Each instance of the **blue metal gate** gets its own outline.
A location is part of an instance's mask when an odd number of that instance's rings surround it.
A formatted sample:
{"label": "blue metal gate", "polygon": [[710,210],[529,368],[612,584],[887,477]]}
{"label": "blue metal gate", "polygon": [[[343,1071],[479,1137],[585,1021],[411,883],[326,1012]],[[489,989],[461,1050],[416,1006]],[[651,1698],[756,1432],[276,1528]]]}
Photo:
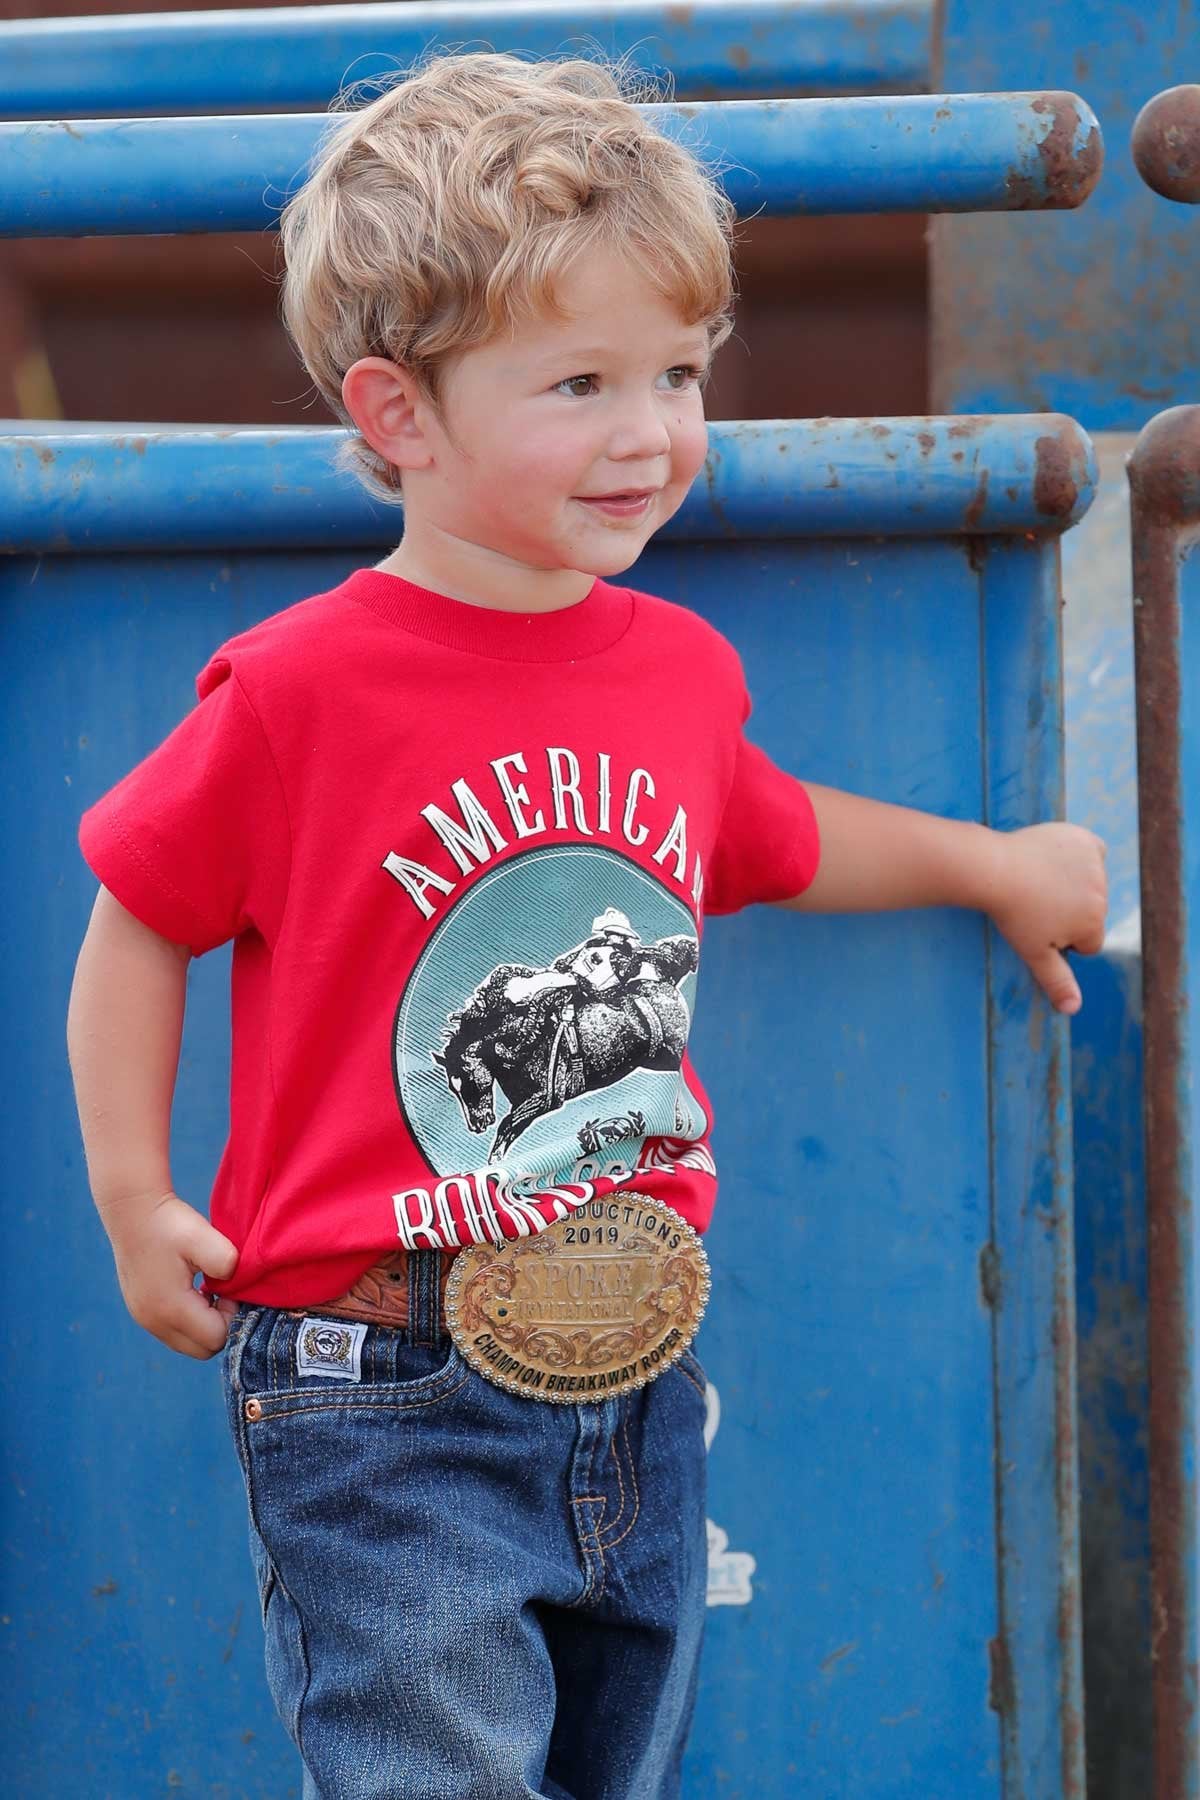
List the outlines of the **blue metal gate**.
{"label": "blue metal gate", "polygon": [[[688,1777],[692,1796],[1079,1796],[1082,1766],[1067,1037],[1006,946],[966,913],[823,921],[763,909],[710,925],[694,1048],[720,1118],[723,1193],[710,1238],[717,1283],[700,1350],[712,1377],[711,1627]],[[332,432],[152,432],[0,440],[5,643],[10,674],[4,832],[22,879],[11,894],[10,1016],[30,1019],[36,1070],[5,1133],[19,1201],[8,1217],[26,1291],[8,1415],[20,1494],[6,1608],[22,1646],[8,1782],[63,1796],[183,1791],[273,1797],[298,1790],[295,1760],[266,1698],[239,1483],[211,1373],[160,1350],[124,1315],[73,1131],[62,1032],[71,967],[94,887],[74,845],[78,814],[179,719],[213,643],[375,558],[395,524],[328,472]],[[1062,787],[1058,538],[1087,507],[1096,477],[1088,439],[1068,418],[1047,415],[714,426],[708,477],[629,579],[696,608],[735,641],[755,699],[755,736],[780,764],[812,779],[1010,828],[1059,813]],[[1073,203],[1095,178],[1094,121],[1072,101],[1071,157],[1052,170],[1037,146],[1066,119],[1060,97],[988,96],[903,103],[942,109],[904,171],[845,180],[846,147],[907,135],[895,101],[682,110],[680,129],[704,126],[741,162],[742,201],[798,209]],[[4,229],[209,229],[263,213],[263,174],[285,189],[315,122],[273,120],[227,128],[239,145],[185,199],[186,127],[24,129]],[[194,967],[171,1157],[179,1190],[201,1205],[224,1138],[225,951]],[[788,164],[804,117],[823,121],[802,165]]]}

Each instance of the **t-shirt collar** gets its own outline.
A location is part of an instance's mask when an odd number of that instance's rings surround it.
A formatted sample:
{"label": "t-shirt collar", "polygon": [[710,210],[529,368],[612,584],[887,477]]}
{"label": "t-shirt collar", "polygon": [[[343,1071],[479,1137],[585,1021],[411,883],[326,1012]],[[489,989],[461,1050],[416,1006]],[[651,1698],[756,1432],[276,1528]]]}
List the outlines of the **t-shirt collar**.
{"label": "t-shirt collar", "polygon": [[634,605],[632,592],[597,579],[582,600],[555,611],[536,613],[511,612],[466,602],[422,588],[395,574],[368,567],[353,571],[342,587],[348,597],[410,633],[454,649],[512,661],[545,662],[574,660],[607,649],[625,633],[631,623]]}

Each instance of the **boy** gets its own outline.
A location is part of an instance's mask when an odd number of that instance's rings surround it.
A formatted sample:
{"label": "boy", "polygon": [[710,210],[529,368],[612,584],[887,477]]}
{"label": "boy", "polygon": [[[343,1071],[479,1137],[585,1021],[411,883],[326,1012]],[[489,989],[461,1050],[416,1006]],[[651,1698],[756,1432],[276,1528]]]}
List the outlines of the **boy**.
{"label": "boy", "polygon": [[[697,163],[643,122],[605,70],[482,54],[438,59],[335,127],[309,183],[284,211],[285,320],[318,387],[354,428],[341,454],[375,493],[404,502],[403,541],[384,559],[222,645],[198,678],[199,704],[156,751],[83,816],[80,844],[102,884],[76,973],[68,1035],[91,1180],[132,1316],[175,1350],[222,1361],[230,1423],[245,1479],[272,1694],[304,1761],[304,1794],[430,1800],[669,1800],[678,1793],[705,1607],[704,1374],[686,1347],[705,1285],[697,1244],[716,1198],[709,1104],[686,1050],[701,919],[762,901],[813,911],[962,904],[987,911],[1061,1011],[1080,1003],[1062,948],[1099,949],[1106,903],[1102,845],[1090,833],[1054,823],[1005,835],[806,785],[777,769],[742,733],[751,706],[735,651],[686,608],[611,584],[681,503],[705,456],[702,380],[730,325],[729,207]],[[172,1191],[167,1129],[189,958],[234,937],[231,1131],[206,1222]],[[629,1344],[650,1315],[679,1320],[652,1369],[620,1349],[611,1393],[572,1362],[570,1321],[592,1351],[612,1318]],[[644,1220],[673,1232],[667,1265],[634,1318],[621,1310],[643,1267],[629,1247]],[[591,1218],[611,1222],[612,1256],[570,1259]],[[533,1246],[534,1273],[503,1259]]]}

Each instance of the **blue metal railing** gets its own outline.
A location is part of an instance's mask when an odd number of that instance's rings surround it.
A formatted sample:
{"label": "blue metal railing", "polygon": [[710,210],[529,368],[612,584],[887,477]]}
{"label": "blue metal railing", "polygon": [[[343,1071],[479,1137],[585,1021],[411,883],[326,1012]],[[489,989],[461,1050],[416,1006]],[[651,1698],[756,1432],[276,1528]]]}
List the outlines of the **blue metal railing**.
{"label": "blue metal railing", "polygon": [[[663,540],[818,537],[988,535],[1062,532],[1087,512],[1097,480],[1088,436],[1061,414],[986,417],[790,420],[711,424],[708,480],[697,481],[680,511],[658,534]],[[332,454],[346,434],[338,428],[153,430],[124,436],[108,431],[0,438],[0,521],[20,520],[19,530],[0,526],[0,553],[128,551],[355,545],[397,537],[399,509],[376,503],[350,475],[333,471]]]}
{"label": "blue metal railing", "polygon": [[671,70],[677,96],[707,97],[753,93],[909,93],[927,90],[931,57],[931,0],[696,0],[683,7],[657,0],[598,0],[588,5],[532,0],[502,7],[436,0],[395,3],[344,5],[15,21],[0,26],[0,115],[11,118],[191,113],[326,107],[346,82],[373,78],[417,60],[433,46],[492,47],[543,57],[597,52],[653,74]]}
{"label": "blue metal railing", "polygon": [[[994,212],[1079,206],[1098,180],[1102,155],[1099,127],[1087,103],[1069,93],[718,102],[644,107],[653,122],[712,166],[740,214],[835,214],[889,212]],[[273,224],[288,194],[301,185],[331,115],[287,114],[236,118],[84,120],[0,124],[0,237],[253,230]]]}

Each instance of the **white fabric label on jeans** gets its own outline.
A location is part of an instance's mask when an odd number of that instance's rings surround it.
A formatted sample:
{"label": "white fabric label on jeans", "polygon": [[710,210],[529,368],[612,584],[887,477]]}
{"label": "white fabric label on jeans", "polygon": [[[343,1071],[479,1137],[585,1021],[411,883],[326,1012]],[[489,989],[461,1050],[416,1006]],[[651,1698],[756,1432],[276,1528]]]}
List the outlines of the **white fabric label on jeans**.
{"label": "white fabric label on jeans", "polygon": [[354,1381],[361,1381],[361,1348],[367,1329],[366,1323],[353,1323],[306,1316],[301,1324],[297,1340],[297,1369],[300,1376],[307,1375]]}

